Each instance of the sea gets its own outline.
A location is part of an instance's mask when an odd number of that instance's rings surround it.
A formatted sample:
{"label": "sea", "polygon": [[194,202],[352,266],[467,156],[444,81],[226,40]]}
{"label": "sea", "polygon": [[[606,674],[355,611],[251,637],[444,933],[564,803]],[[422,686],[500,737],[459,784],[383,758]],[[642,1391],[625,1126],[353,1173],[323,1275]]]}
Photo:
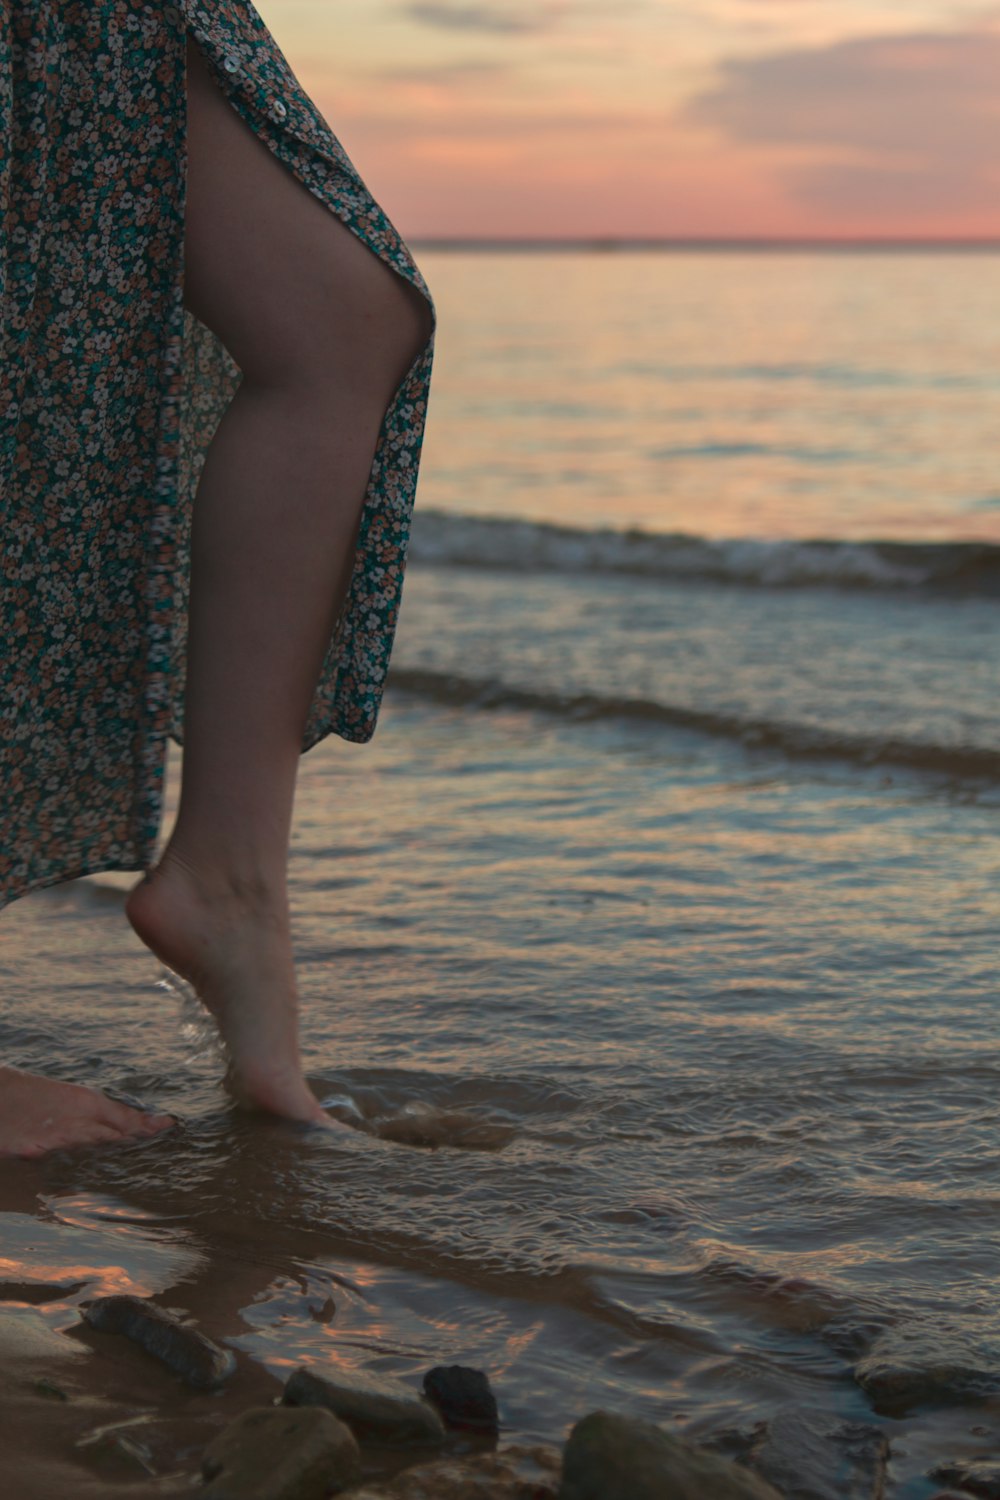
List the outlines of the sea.
{"label": "sea", "polygon": [[[400,624],[382,716],[370,745],[327,739],[303,757],[290,871],[307,1070],[317,1094],[354,1130],[323,1138],[236,1115],[221,1088],[218,1052],[190,997],[137,942],[120,910],[133,876],[116,871],[28,895],[0,917],[0,1048],[7,1059],[179,1114],[181,1130],[143,1145],[61,1154],[31,1167],[35,1208],[0,1214],[5,1279],[71,1274],[82,1289],[38,1311],[62,1330],[100,1289],[157,1294],[278,1377],[306,1361],[419,1379],[431,1365],[461,1363],[489,1373],[507,1440],[560,1442],[575,1419],[598,1407],[641,1417],[732,1454],[790,1413],[883,1456],[885,1500],[931,1500],[944,1468],[1000,1455],[1000,251],[938,248],[414,248],[440,314],[435,373]],[[795,1498],[833,1494],[804,1460]],[[167,824],[176,804],[179,753],[171,751]]]}

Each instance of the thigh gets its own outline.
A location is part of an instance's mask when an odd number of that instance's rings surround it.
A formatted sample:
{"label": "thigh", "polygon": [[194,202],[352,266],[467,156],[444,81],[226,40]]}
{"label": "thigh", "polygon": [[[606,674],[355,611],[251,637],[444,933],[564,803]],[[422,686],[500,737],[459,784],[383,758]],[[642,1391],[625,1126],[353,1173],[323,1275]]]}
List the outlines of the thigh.
{"label": "thigh", "polygon": [[421,294],[388,266],[293,175],[229,103],[196,42],[187,35],[188,152],[185,239],[185,306],[220,338],[246,378],[265,384],[314,384],[317,379],[343,383],[355,392],[369,380],[391,393],[429,334],[427,307]]}

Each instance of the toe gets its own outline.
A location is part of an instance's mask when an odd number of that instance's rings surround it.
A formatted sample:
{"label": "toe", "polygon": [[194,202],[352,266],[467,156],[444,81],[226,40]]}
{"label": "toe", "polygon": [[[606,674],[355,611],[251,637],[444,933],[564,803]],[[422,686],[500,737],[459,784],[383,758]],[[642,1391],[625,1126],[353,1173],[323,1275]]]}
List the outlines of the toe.
{"label": "toe", "polygon": [[118,1132],[124,1134],[134,1134],[141,1131],[143,1121],[146,1117],[136,1110],[126,1105],[105,1097],[102,1101],[97,1117],[101,1124],[112,1127]]}

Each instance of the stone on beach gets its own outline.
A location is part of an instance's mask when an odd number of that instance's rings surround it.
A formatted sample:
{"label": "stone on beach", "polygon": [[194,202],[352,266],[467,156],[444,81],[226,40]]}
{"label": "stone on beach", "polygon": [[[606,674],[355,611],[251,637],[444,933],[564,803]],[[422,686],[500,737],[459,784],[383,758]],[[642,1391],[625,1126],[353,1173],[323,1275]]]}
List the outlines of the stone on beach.
{"label": "stone on beach", "polygon": [[565,1447],[562,1485],[557,1500],[710,1500],[784,1500],[766,1480],[707,1451],[698,1448],[653,1423],[598,1410],[575,1423]]}
{"label": "stone on beach", "polygon": [[964,1495],[980,1500],[1000,1500],[1000,1458],[994,1457],[947,1462],[934,1467],[929,1477],[936,1482],[959,1486]]}
{"label": "stone on beach", "polygon": [[426,1395],[435,1405],[448,1425],[453,1427],[492,1432],[498,1431],[498,1406],[485,1372],[459,1365],[433,1367],[423,1378],[423,1389]]}
{"label": "stone on beach", "polygon": [[337,1494],[360,1478],[360,1457],[357,1444],[349,1429],[328,1411],[321,1408],[258,1407],[245,1411],[210,1443],[202,1460],[202,1473],[208,1484],[198,1492],[208,1500],[323,1500],[328,1494]]}
{"label": "stone on beach", "polygon": [[778,1411],[763,1427],[746,1460],[750,1468],[776,1487],[787,1500],[881,1500],[886,1491],[889,1443],[884,1433],[869,1423],[845,1423],[821,1411],[791,1407]]}
{"label": "stone on beach", "polygon": [[236,1368],[233,1353],[222,1348],[200,1332],[183,1324],[174,1316],[148,1300],[130,1295],[120,1294],[97,1299],[83,1309],[83,1316],[90,1326],[100,1331],[120,1334],[135,1342],[165,1365],[188,1385],[198,1389],[214,1389],[220,1386]]}
{"label": "stone on beach", "polygon": [[396,1446],[440,1446],[446,1437],[441,1417],[423,1398],[400,1381],[359,1371],[321,1374],[307,1367],[299,1367],[286,1383],[283,1399],[286,1406],[322,1406],[348,1424],[358,1439]]}
{"label": "stone on beach", "polygon": [[885,1329],[854,1367],[854,1377],[864,1390],[877,1414],[899,1418],[917,1406],[929,1402],[959,1403],[992,1395],[1000,1391],[1000,1349],[973,1346],[967,1339],[940,1329],[903,1326]]}
{"label": "stone on beach", "polygon": [[558,1449],[553,1446],[512,1446],[476,1456],[438,1460],[407,1469],[390,1479],[351,1492],[347,1500],[556,1500],[561,1466]]}

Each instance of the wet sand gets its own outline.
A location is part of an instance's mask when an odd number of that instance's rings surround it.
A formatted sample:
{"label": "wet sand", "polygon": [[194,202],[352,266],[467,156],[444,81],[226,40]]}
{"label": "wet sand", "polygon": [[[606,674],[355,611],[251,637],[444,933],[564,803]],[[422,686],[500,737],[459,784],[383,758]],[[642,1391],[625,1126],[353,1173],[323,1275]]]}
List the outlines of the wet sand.
{"label": "wet sand", "polygon": [[[223,1230],[209,1255],[193,1250],[189,1239],[104,1204],[105,1225],[96,1211],[87,1225],[53,1221],[44,1186],[45,1169],[35,1164],[0,1164],[0,1405],[4,1414],[0,1472],[3,1493],[24,1500],[49,1500],[65,1494],[90,1499],[191,1495],[199,1488],[201,1458],[208,1444],[233,1419],[249,1408],[272,1405],[281,1395],[284,1379],[297,1364],[292,1351],[264,1364],[231,1342],[246,1326],[240,1312],[268,1289],[282,1235],[268,1235],[268,1254],[242,1257],[225,1245]],[[234,1351],[237,1368],[218,1390],[196,1390],[127,1338],[91,1329],[81,1316],[81,1307],[94,1298],[120,1292],[151,1298]],[[313,1279],[299,1288],[298,1316],[321,1325],[333,1317],[332,1287]],[[363,1453],[363,1478],[377,1481],[414,1462],[414,1455],[366,1444]],[[474,1452],[490,1445],[474,1437],[449,1444],[450,1452]],[[274,1322],[280,1346],[280,1316]]]}

